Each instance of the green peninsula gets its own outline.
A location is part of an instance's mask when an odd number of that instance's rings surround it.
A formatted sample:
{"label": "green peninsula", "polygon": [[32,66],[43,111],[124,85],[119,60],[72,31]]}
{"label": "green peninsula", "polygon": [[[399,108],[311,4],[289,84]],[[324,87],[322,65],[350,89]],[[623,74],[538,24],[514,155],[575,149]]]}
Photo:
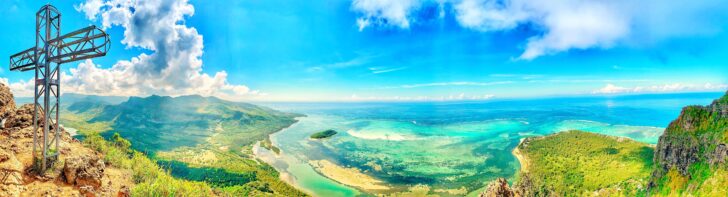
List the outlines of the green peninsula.
{"label": "green peninsula", "polygon": [[514,151],[522,167],[512,187],[502,178],[492,181],[480,195],[485,196],[725,196],[728,192],[728,142],[728,93],[706,106],[688,106],[684,108],[678,118],[668,125],[655,147],[625,138],[608,136],[579,131],[562,132],[542,137],[525,138]]}
{"label": "green peninsula", "polygon": [[566,131],[543,137],[526,138],[514,151],[522,164],[522,168],[519,181],[525,186],[522,192],[524,196],[548,196],[552,195],[563,196],[575,195],[582,196],[596,194],[608,196],[615,195],[633,196],[639,193],[643,193],[647,185],[652,169],[652,162],[654,150],[650,145],[625,138],[609,136],[581,131]]}

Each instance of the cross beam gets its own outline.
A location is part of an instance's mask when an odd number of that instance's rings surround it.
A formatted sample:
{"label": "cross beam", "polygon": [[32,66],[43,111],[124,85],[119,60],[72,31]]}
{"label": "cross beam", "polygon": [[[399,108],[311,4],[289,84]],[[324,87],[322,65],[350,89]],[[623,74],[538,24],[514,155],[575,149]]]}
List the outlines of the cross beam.
{"label": "cross beam", "polygon": [[[35,82],[33,128],[33,156],[35,170],[41,174],[58,159],[59,151],[58,146],[60,139],[60,129],[58,124],[60,99],[60,65],[66,63],[98,57],[105,56],[110,46],[109,36],[102,30],[93,26],[86,27],[60,36],[61,14],[53,5],[44,5],[36,14],[36,25],[35,46],[10,56],[10,71],[35,71]],[[52,136],[49,140],[49,133],[52,129]],[[42,140],[38,135],[42,131]],[[50,148],[53,144],[55,148]]]}

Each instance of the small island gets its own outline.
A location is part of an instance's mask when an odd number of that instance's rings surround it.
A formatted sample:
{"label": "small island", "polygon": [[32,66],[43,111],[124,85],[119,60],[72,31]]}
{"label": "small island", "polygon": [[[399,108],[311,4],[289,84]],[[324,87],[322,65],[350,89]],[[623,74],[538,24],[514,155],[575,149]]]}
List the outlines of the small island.
{"label": "small island", "polygon": [[332,129],[329,129],[327,130],[315,133],[310,136],[310,138],[315,139],[323,139],[328,138],[338,133],[336,131]]}

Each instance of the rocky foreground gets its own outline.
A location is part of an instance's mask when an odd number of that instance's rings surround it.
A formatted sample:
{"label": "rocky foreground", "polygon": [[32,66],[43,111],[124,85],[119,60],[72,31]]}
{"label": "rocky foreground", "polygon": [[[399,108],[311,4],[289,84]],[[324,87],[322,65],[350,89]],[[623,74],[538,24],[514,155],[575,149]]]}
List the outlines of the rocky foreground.
{"label": "rocky foreground", "polygon": [[63,130],[59,141],[60,157],[53,167],[40,174],[32,171],[33,128],[32,123],[34,107],[30,103],[17,108],[12,94],[7,86],[0,83],[0,196],[128,196],[130,186],[132,186],[132,171],[112,167],[102,159],[103,155],[86,147]]}

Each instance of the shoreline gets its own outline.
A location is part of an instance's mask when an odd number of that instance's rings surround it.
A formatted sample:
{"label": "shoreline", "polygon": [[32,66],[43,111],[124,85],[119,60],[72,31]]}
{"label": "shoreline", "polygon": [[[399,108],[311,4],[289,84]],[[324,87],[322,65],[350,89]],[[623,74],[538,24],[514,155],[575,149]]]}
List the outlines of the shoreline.
{"label": "shoreline", "polygon": [[[277,161],[286,160],[282,157],[287,154],[282,150],[279,149],[279,152],[276,152],[260,145],[265,140],[257,141],[252,148],[253,152],[252,156],[256,159],[274,168],[279,174],[278,179],[311,196],[316,196],[316,192],[300,184],[296,177],[286,169],[279,169],[274,165]],[[362,188],[345,184],[338,180],[332,178],[321,172],[310,163],[309,162],[301,161],[306,166],[311,169],[312,172],[323,178],[346,187],[354,192],[354,196],[365,192]],[[300,118],[305,118],[309,115],[302,114],[301,116],[294,117],[295,121],[291,124],[287,126],[269,134],[266,139],[270,140],[270,145],[277,148],[276,144],[273,140],[272,135],[276,134],[292,127],[296,124],[300,124]],[[271,155],[261,155],[261,150],[269,151]],[[271,159],[269,161],[265,158]],[[257,147],[258,151],[255,150]]]}
{"label": "shoreline", "polygon": [[301,114],[301,116],[297,116],[292,119],[294,119],[293,123],[274,132],[267,134],[266,138],[258,141],[251,147],[251,151],[252,155],[256,162],[261,162],[272,167],[275,171],[279,173],[278,179],[305,193],[312,196],[313,192],[306,188],[299,186],[294,176],[288,172],[276,169],[273,163],[269,163],[263,156],[259,155],[259,149],[264,149],[273,153],[270,155],[276,159],[280,156],[281,152],[277,152],[270,149],[260,145],[266,140],[270,141],[270,146],[278,148],[273,144],[271,139],[271,135],[281,132],[286,129],[287,129],[300,122],[299,118],[304,117],[308,117],[304,114]]}
{"label": "shoreline", "polygon": [[519,163],[520,167],[521,168],[517,171],[520,173],[527,172],[529,166],[527,158],[523,155],[519,149],[520,146],[525,142],[526,138],[522,138],[517,146],[513,149],[512,154],[515,156]]}
{"label": "shoreline", "polygon": [[393,189],[385,185],[385,182],[374,178],[362,172],[357,168],[349,168],[338,165],[328,160],[312,160],[307,163],[317,172],[317,173],[331,180],[344,185],[360,189],[366,191],[385,191]]}

